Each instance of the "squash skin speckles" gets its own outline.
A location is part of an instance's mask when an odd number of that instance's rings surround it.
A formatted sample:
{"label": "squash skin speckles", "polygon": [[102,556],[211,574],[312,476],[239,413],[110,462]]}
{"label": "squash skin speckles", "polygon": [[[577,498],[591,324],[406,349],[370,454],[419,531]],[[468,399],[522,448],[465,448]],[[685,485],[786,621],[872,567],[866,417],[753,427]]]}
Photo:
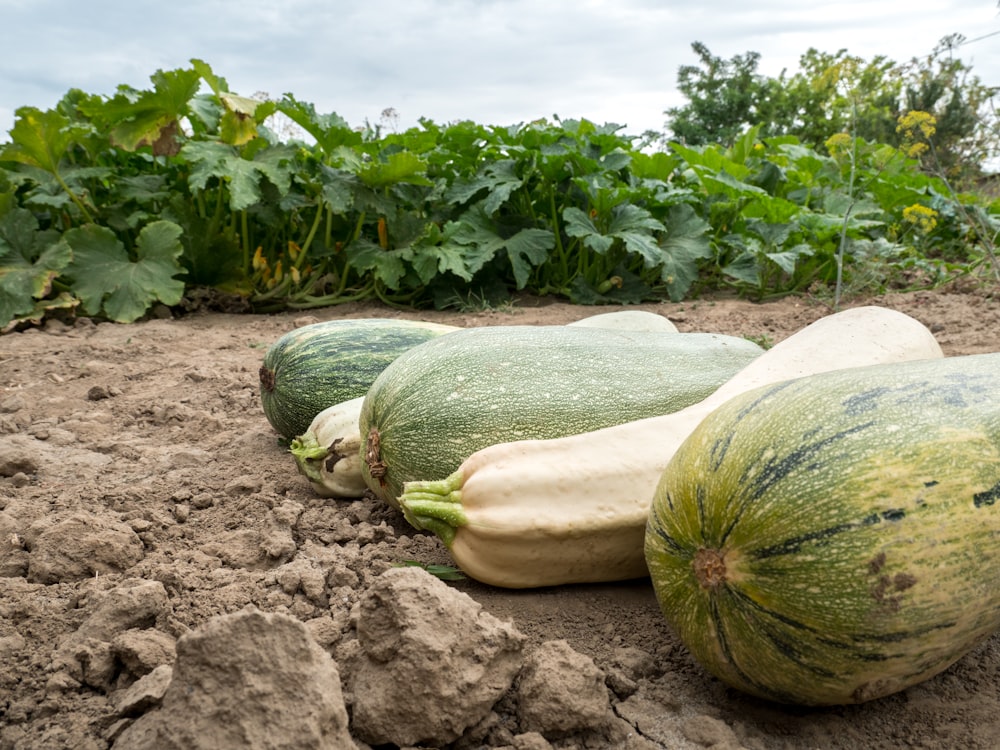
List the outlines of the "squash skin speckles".
{"label": "squash skin speckles", "polygon": [[361,434],[370,436],[362,471],[370,490],[394,507],[406,481],[448,477],[473,451],[510,440],[552,438],[585,432],[638,419],[672,413],[702,400],[763,352],[758,345],[739,337],[702,333],[669,333],[563,326],[493,326],[460,330],[421,344],[400,356],[376,379],[367,393],[360,418]]}

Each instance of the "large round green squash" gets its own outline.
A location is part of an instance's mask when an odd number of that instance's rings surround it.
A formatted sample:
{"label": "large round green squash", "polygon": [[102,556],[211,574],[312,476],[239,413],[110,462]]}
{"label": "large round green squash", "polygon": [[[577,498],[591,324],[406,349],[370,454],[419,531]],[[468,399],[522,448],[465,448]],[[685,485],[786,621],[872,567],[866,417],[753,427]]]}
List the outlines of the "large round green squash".
{"label": "large round green squash", "polygon": [[656,593],[666,619],[697,660],[723,682],[757,696],[782,703],[821,705],[858,703],[890,694],[940,673],[1000,627],[1000,355],[996,353],[846,369],[763,387],[732,399],[705,418],[670,460],[656,491],[646,531],[645,554]]}

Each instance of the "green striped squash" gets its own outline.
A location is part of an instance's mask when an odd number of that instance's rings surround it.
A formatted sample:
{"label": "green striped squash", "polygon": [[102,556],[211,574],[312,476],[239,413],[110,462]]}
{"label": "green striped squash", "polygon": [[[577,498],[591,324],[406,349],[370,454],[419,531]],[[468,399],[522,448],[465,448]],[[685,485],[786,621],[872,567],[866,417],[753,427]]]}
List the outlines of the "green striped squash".
{"label": "green striped squash", "polygon": [[396,359],[372,384],[361,410],[360,427],[366,446],[362,470],[368,488],[394,506],[405,481],[449,476],[472,452],[497,443],[523,439],[559,437],[678,410],[704,398],[764,351],[759,346],[743,338],[707,333],[666,333],[565,326],[495,326],[460,330],[417,346]]}
{"label": "green striped squash", "polygon": [[282,335],[267,351],[259,371],[260,389],[263,410],[270,424],[283,437],[291,439],[305,433],[315,416],[330,406],[363,396],[378,374],[399,355],[418,344],[458,329],[456,327],[429,322],[398,319],[363,318],[332,320],[299,327]]}
{"label": "green striped squash", "polygon": [[938,674],[1000,627],[1000,353],[854,368],[806,377],[751,391],[729,401],[706,417],[676,452],[660,479],[647,524],[644,553],[664,616],[696,659],[723,682],[762,698],[790,704],[825,705],[856,703],[888,695]]}

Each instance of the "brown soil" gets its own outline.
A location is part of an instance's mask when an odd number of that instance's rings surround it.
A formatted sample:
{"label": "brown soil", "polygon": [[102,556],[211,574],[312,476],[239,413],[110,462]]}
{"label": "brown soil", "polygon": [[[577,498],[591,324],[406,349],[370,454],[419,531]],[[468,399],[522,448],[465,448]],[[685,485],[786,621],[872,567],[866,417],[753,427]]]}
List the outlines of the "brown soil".
{"label": "brown soil", "polygon": [[[318,498],[275,437],[260,408],[257,372],[266,347],[293,326],[340,317],[418,317],[464,325],[565,323],[596,310],[528,299],[508,309],[464,313],[408,313],[364,304],[269,317],[214,313],[168,316],[126,326],[78,320],[0,336],[0,750],[161,747],[346,747],[352,743],[338,723],[350,718],[349,730],[358,747],[541,748],[990,748],[1000,741],[1000,640],[996,635],[938,677],[898,694],[862,705],[819,710],[773,706],[727,689],[700,669],[664,623],[648,581],[521,591],[500,590],[466,580],[443,584],[417,568],[395,568],[395,561],[450,562],[436,538],[413,531],[395,511],[372,500],[336,501]],[[1000,351],[1000,302],[982,292],[898,294],[865,301],[905,311],[931,328],[947,355]],[[788,299],[764,304],[717,299],[643,307],[667,315],[683,331],[711,331],[777,341],[830,311],[816,300]],[[389,664],[408,644],[422,656],[439,649],[417,672],[390,671]],[[443,632],[463,636],[475,648],[442,645]]]}

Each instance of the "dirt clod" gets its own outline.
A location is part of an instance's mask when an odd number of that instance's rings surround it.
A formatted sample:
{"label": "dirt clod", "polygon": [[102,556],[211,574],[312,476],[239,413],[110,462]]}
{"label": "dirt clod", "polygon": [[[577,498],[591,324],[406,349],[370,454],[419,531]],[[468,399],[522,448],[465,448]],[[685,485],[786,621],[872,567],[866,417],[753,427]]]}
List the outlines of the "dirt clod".
{"label": "dirt clod", "polygon": [[483,720],[511,684],[521,667],[524,636],[516,628],[484,612],[481,605],[418,567],[392,568],[378,577],[359,602],[356,629],[361,652],[351,671],[354,732],[372,745],[391,743],[402,746],[426,743],[434,746],[454,741],[468,729]]}
{"label": "dirt clod", "polygon": [[348,718],[342,695],[338,669],[330,655],[316,644],[301,621],[286,615],[267,613],[251,608],[236,613],[218,616],[178,639],[177,659],[159,707],[144,714],[118,736],[113,750],[244,750],[248,748],[300,748],[304,750],[346,750],[355,746],[347,730]]}

